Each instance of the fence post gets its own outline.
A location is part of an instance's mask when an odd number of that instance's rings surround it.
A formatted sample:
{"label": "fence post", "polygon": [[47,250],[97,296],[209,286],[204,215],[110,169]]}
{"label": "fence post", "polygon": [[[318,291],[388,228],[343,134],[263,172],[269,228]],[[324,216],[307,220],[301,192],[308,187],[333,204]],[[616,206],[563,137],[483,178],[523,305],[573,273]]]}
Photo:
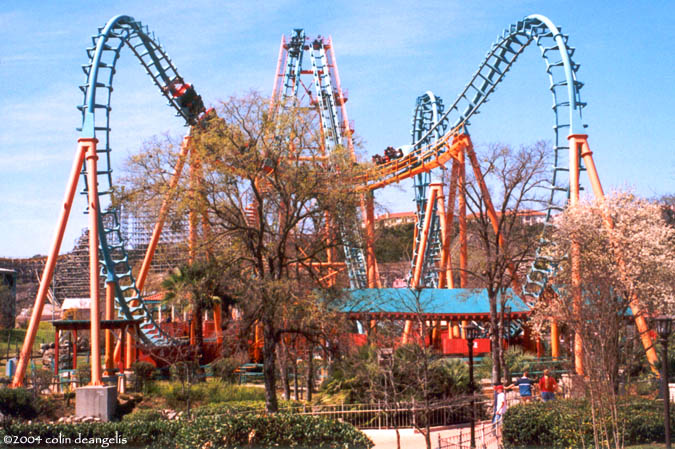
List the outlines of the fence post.
{"label": "fence post", "polygon": [[412,403],[412,427],[416,427],[416,409],[415,400],[413,396]]}
{"label": "fence post", "polygon": [[462,441],[463,431],[462,427],[459,427],[459,446],[461,449],[462,445]]}
{"label": "fence post", "polygon": [[438,449],[442,448],[441,447],[441,440],[440,431],[438,434]]}

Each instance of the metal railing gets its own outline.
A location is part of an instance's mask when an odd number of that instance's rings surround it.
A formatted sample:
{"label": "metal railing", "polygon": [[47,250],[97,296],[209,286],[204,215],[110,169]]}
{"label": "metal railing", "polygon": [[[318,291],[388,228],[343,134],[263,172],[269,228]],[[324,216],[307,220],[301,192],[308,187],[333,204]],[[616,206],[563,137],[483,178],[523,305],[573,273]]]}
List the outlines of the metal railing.
{"label": "metal railing", "polygon": [[[296,406],[284,408],[279,411],[307,415],[311,415],[349,423],[360,429],[383,429],[425,427],[427,423],[431,427],[447,426],[468,424],[471,420],[471,401],[469,397],[463,397],[455,400],[439,402],[428,404],[418,402],[358,404],[332,404],[328,405]],[[484,419],[491,415],[492,401],[476,400],[476,419]]]}
{"label": "metal railing", "polygon": [[[499,426],[488,421],[483,421],[476,424],[475,431],[475,447],[478,449],[496,449],[500,447],[501,436]],[[453,434],[445,437],[438,436],[437,449],[471,449],[470,429],[466,427],[457,428]]]}

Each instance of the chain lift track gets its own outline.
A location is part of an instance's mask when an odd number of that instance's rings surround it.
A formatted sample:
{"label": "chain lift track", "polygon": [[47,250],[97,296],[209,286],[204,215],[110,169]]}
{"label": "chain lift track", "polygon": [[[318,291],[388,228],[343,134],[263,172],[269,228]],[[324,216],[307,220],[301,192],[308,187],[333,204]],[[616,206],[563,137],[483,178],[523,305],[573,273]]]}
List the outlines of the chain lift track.
{"label": "chain lift track", "polygon": [[[440,232],[441,227],[435,204],[433,210],[433,220],[429,228],[427,236],[423,236],[423,227],[428,198],[428,190],[432,177],[432,171],[426,171],[414,176],[414,186],[416,209],[415,239],[410,273],[408,277],[408,285],[410,283],[414,272],[421,240],[425,238],[428,243],[425,247],[424,263],[420,285],[427,288],[436,288],[438,284],[438,274],[437,265],[440,259],[442,244]],[[414,150],[422,146],[432,146],[443,137],[447,130],[447,120],[438,123],[444,111],[444,106],[441,98],[435,96],[430,90],[423,95],[417,98],[412,123],[411,137]]]}
{"label": "chain lift track", "polygon": [[[572,60],[575,49],[567,45],[569,38],[549,19],[540,15],[531,15],[505,29],[492,45],[484,59],[470,81],[455,100],[447,109],[437,123],[416,141],[412,152],[407,156],[376,167],[367,173],[363,180],[369,189],[377,189],[418,174],[420,166],[426,171],[441,165],[455,155],[451,154],[453,138],[467,133],[470,121],[504,78],[521,53],[533,42],[538,46],[548,74],[553,101],[554,125],[553,163],[545,224],[536,255],[523,286],[523,295],[536,299],[541,295],[549,277],[556,265],[556,261],[546,256],[547,249],[552,243],[547,237],[555,213],[562,210],[568,200],[570,192],[569,184],[568,135],[580,134],[585,127],[582,120],[582,110],[586,105],[581,99],[580,90],[584,84],[576,79],[579,66]],[[451,124],[450,129],[433,143],[425,143],[447,124]]]}
{"label": "chain lift track", "polygon": [[[341,107],[345,99],[332,77],[332,70],[336,68],[329,64],[326,51],[331,46],[320,36],[309,43],[303,29],[294,29],[293,34],[289,42],[285,44],[287,53],[283,76],[281,94],[282,101],[291,98],[299,99],[299,87],[302,85],[300,75],[312,73],[316,99],[311,99],[311,91],[304,85],[311,102],[315,101],[320,117],[325,149],[327,153],[346,143],[351,147],[351,135],[347,121],[343,115]],[[344,250],[346,264],[351,288],[367,288],[368,284],[365,257],[361,247],[348,239],[345,232],[340,232],[345,243]],[[303,70],[303,54],[308,50],[312,68],[311,72]]]}
{"label": "chain lift track", "polygon": [[[92,37],[92,46],[86,50],[90,61],[82,67],[86,77],[86,83],[80,87],[84,95],[83,105],[77,107],[82,111],[82,127],[78,129],[81,138],[98,138],[97,153],[102,162],[97,172],[99,202],[104,197],[110,197],[114,192],[110,154],[110,116],[113,81],[120,52],[125,45],[132,51],[177,115],[183,118],[188,126],[196,124],[198,116],[204,109],[202,99],[189,84],[185,84],[168,56],[154,35],[141,23],[128,16],[120,15],[113,18]],[[144,343],[154,345],[178,344],[178,342],[165,333],[155,321],[145,304],[136,283],[125,247],[120,225],[120,212],[118,208],[111,206],[104,211],[98,211],[99,247],[101,258],[101,276],[108,282],[113,282],[115,291],[115,306],[120,317],[140,321],[140,335]],[[85,171],[83,166],[82,177],[85,181],[84,195],[88,190]]]}

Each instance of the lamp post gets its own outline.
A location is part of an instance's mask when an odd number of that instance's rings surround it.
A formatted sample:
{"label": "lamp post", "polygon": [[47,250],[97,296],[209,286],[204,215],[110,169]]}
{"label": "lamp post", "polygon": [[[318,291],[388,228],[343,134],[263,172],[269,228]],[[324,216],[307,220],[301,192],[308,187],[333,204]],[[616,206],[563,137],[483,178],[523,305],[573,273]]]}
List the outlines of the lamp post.
{"label": "lamp post", "polygon": [[661,392],[664,402],[664,416],[665,438],[666,449],[671,449],[670,426],[670,403],[668,381],[668,337],[670,336],[672,329],[672,322],[673,320],[671,316],[659,316],[654,319],[654,326],[660,338],[662,346],[662,358],[661,381]]}
{"label": "lamp post", "polygon": [[471,391],[471,420],[470,424],[471,448],[475,449],[476,445],[475,444],[475,392],[473,368],[473,342],[478,337],[479,331],[478,327],[472,323],[463,326],[468,345],[469,359],[470,391]]}
{"label": "lamp post", "polygon": [[506,385],[511,384],[511,375],[506,358],[505,352],[510,346],[511,316],[512,308],[509,306],[504,306],[503,311],[505,316],[503,321],[504,327],[504,335],[506,342],[506,348],[503,355],[504,365],[504,376],[506,380]]}

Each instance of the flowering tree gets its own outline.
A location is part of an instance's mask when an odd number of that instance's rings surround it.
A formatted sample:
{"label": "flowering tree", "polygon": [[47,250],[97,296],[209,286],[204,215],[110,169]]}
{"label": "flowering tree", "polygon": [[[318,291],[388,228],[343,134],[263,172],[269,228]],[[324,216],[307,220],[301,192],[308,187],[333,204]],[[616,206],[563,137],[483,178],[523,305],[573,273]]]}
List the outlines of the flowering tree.
{"label": "flowering tree", "polygon": [[[539,305],[535,313],[535,320],[543,321],[553,317],[583,340],[584,384],[592,405],[596,445],[602,440],[614,442],[620,448],[621,427],[618,421],[616,402],[619,369],[624,346],[635,333],[630,325],[633,319],[630,305],[638,301],[645,316],[675,312],[675,228],[667,223],[664,206],[644,200],[629,193],[615,193],[604,199],[582,202],[577,206],[569,207],[556,219],[553,234],[556,244],[549,247],[550,256],[558,261],[558,269],[554,277],[549,303]],[[582,302],[575,304],[570,255],[574,242],[579,244],[580,284]]]}

